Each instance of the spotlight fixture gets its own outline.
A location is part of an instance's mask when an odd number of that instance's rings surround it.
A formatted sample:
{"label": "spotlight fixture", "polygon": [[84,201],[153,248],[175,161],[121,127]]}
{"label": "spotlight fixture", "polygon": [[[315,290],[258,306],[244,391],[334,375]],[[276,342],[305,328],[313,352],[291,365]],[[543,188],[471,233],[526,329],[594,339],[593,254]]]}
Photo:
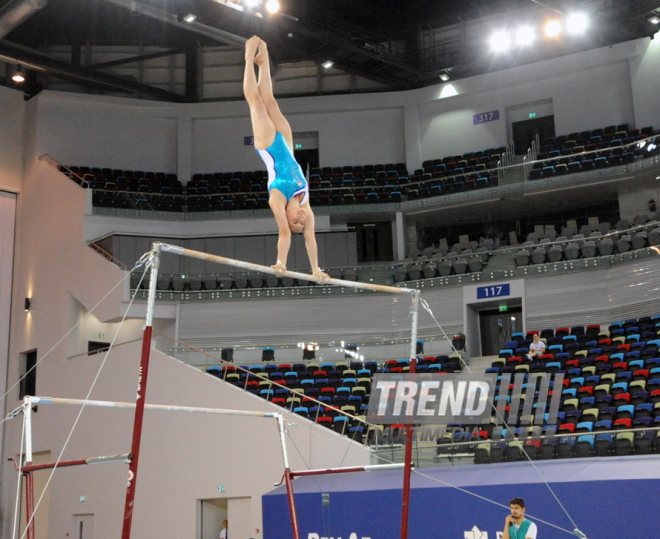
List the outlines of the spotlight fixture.
{"label": "spotlight fixture", "polygon": [[534,41],[536,37],[534,30],[530,27],[520,27],[516,33],[516,42],[521,46],[526,46],[531,45]]}
{"label": "spotlight fixture", "polygon": [[579,34],[585,32],[588,27],[589,23],[588,19],[586,15],[582,13],[576,13],[569,16],[566,23],[567,31],[574,34]]}
{"label": "spotlight fixture", "polygon": [[30,309],[30,298],[25,298],[24,304],[24,308],[25,312],[28,312]]}
{"label": "spotlight fixture", "polygon": [[280,5],[278,1],[279,0],[268,0],[267,4],[266,5],[266,9],[271,13],[275,13],[279,11]]}
{"label": "spotlight fixture", "polygon": [[334,62],[330,60],[328,60],[324,62],[323,61],[322,66],[327,69],[332,67],[334,64]]}
{"label": "spotlight fixture", "polygon": [[444,72],[440,74],[440,79],[444,82],[446,82],[450,80],[450,75],[446,72]]}
{"label": "spotlight fixture", "polygon": [[508,49],[510,45],[510,39],[509,35],[505,32],[497,32],[492,35],[490,40],[490,44],[492,49],[496,52],[502,52]]}
{"label": "spotlight fixture", "polygon": [[562,28],[560,23],[556,20],[551,20],[546,23],[545,28],[545,33],[546,37],[553,38],[558,37],[561,33]]}
{"label": "spotlight fixture", "polygon": [[648,18],[648,20],[649,22],[655,25],[658,25],[660,22],[660,17],[659,17],[655,14]]}
{"label": "spotlight fixture", "polygon": [[191,23],[197,19],[195,18],[197,18],[195,14],[190,13],[183,17],[184,22]]}
{"label": "spotlight fixture", "polygon": [[16,70],[13,76],[12,75],[12,80],[17,83],[22,83],[26,80],[22,71],[22,67],[19,63],[16,68]]}

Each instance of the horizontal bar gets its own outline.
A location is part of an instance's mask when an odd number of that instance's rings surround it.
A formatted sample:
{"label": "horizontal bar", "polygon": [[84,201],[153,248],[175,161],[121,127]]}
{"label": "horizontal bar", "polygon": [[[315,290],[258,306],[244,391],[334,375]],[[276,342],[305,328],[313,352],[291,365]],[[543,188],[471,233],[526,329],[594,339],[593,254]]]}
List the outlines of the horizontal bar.
{"label": "horizontal bar", "polygon": [[[216,415],[247,416],[270,418],[275,418],[282,414],[278,413],[220,409],[196,407],[145,404],[145,409],[156,410],[207,414]],[[97,407],[124,409],[134,409],[137,405],[133,403],[89,400],[60,398],[42,397],[31,397],[31,404],[54,404],[83,405]]]}
{"label": "horizontal bar", "polygon": [[377,465],[371,465],[324,469],[306,470],[291,472],[291,476],[294,477],[318,475],[324,475],[365,471],[374,471],[398,469],[404,469],[404,463],[393,463],[395,464]]}
{"label": "horizontal bar", "polygon": [[[278,274],[273,268],[252,263],[240,261],[167,244],[155,243],[154,246],[159,246],[161,251],[218,263],[232,266],[247,270],[271,274],[280,277],[288,277],[313,282],[320,283],[320,279],[309,274],[305,274],[297,272],[287,271],[283,274]],[[414,289],[403,288],[344,280],[331,278],[326,284],[350,288],[364,289],[369,290],[397,294],[407,293],[410,294],[416,293]]]}
{"label": "horizontal bar", "polygon": [[86,459],[80,459],[68,461],[61,461],[58,463],[54,462],[28,465],[21,467],[20,471],[24,473],[48,469],[77,466],[82,465],[127,460],[131,457],[130,453],[108,456],[94,457]]}

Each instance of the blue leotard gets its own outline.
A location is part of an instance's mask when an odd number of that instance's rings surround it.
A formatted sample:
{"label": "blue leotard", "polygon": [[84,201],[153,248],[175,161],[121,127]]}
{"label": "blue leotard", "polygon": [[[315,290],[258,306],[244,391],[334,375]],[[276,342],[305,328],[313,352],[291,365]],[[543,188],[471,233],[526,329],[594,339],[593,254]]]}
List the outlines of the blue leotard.
{"label": "blue leotard", "polygon": [[277,131],[275,139],[269,148],[263,150],[255,149],[265,163],[268,171],[268,189],[269,193],[274,188],[281,192],[285,196],[288,203],[295,196],[303,193],[303,197],[301,201],[301,205],[307,202],[309,195],[309,187],[301,168],[295,159],[292,152],[281,133]]}

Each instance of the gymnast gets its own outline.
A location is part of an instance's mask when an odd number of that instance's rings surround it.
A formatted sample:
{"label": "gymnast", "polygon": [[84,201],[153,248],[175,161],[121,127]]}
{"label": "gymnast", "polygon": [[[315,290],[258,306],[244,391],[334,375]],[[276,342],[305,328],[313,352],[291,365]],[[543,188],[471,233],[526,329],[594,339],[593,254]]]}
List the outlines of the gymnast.
{"label": "gymnast", "polygon": [[[279,108],[273,94],[267,44],[256,35],[246,41],[245,56],[246,63],[243,87],[245,97],[249,105],[254,137],[254,145],[257,152],[264,161],[268,170],[269,205],[274,214],[279,230],[277,263],[272,267],[279,276],[286,272],[286,264],[291,242],[291,233],[303,233],[306,247],[313,274],[321,284],[329,281],[329,276],[319,268],[315,230],[314,215],[309,203],[309,187],[301,168],[294,158],[291,127]],[[255,62],[259,67],[259,77],[257,82],[254,66]]]}

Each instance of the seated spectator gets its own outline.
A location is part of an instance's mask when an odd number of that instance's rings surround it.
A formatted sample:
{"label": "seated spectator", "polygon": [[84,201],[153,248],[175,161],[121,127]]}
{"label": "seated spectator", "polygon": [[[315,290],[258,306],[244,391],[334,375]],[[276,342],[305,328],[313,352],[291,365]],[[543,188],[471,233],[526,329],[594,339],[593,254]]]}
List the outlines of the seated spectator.
{"label": "seated spectator", "polygon": [[530,345],[529,349],[529,353],[527,355],[528,360],[533,362],[538,360],[539,357],[545,353],[545,342],[541,341],[538,334],[534,334],[533,341]]}

